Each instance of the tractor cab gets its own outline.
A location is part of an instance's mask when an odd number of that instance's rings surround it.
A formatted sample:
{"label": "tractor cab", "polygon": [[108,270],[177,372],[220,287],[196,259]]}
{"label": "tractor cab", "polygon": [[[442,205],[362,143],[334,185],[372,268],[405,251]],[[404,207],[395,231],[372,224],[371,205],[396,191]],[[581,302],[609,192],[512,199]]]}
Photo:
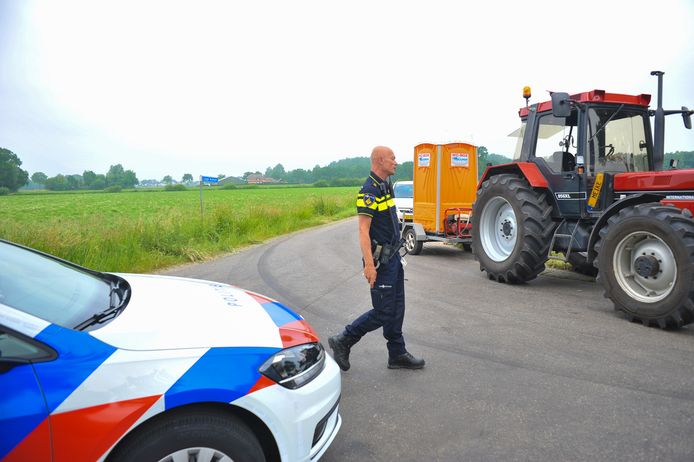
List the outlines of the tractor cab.
{"label": "tractor cab", "polygon": [[650,101],[650,95],[626,95],[610,93],[600,90],[595,90],[570,96],[565,93],[553,93],[552,100],[520,109],[519,113],[523,124],[513,135],[519,136],[514,156],[515,162],[529,162],[536,165],[547,182],[555,203],[555,212],[566,218],[588,218],[598,214],[612,202],[610,197],[597,197],[589,203],[591,193],[597,177],[601,183],[618,173],[652,171],[654,167],[648,105]]}

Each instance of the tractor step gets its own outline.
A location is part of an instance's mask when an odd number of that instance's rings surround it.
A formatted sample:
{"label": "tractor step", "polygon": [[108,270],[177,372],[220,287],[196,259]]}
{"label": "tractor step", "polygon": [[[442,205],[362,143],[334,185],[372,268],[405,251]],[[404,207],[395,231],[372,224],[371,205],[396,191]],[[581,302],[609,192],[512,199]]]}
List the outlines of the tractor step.
{"label": "tractor step", "polygon": [[[563,228],[563,227],[566,222],[565,218],[557,227],[554,233],[549,247],[547,256],[548,260],[556,260],[564,262],[568,262],[569,255],[570,255],[572,250],[576,232],[578,228],[578,222],[576,222],[574,226],[571,234],[559,233],[558,231]],[[556,239],[559,238],[568,238],[569,240],[568,248],[566,250],[563,255],[552,255],[552,251],[554,250]]]}

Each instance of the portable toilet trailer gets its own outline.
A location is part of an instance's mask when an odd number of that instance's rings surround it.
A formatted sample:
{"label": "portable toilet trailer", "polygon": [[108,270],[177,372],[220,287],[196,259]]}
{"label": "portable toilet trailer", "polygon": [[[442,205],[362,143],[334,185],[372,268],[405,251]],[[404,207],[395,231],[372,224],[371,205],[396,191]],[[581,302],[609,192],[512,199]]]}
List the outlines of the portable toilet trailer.
{"label": "portable toilet trailer", "polygon": [[403,236],[408,253],[417,254],[425,241],[442,241],[452,243],[462,243],[466,248],[471,244],[470,225],[470,216],[477,189],[477,146],[465,143],[432,144],[424,143],[414,147],[413,180],[414,189],[413,218],[403,223]]}

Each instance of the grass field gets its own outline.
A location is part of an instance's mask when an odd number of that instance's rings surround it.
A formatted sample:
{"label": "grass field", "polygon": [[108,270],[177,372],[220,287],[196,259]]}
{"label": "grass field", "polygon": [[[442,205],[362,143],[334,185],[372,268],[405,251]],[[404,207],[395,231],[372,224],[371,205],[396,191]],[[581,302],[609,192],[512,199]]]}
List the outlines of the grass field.
{"label": "grass field", "polygon": [[145,272],[180,263],[199,261],[286,233],[353,215],[356,187],[312,188],[239,189],[227,190],[205,189],[203,197],[204,213],[201,218],[199,190],[180,191],[129,191],[116,193],[66,194],[20,194],[0,197],[0,238],[36,248],[88,267],[104,271]]}

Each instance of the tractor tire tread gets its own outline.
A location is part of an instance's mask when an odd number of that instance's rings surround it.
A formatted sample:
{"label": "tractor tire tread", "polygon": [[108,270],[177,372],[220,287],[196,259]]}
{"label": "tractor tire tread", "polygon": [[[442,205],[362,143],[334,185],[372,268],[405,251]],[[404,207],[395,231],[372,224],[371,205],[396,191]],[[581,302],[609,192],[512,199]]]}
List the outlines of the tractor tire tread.
{"label": "tractor tire tread", "polygon": [[[599,268],[603,258],[601,250],[609,233],[625,219],[635,217],[644,217],[666,223],[682,241],[683,246],[688,252],[687,258],[689,267],[694,269],[694,220],[686,215],[677,207],[655,203],[644,203],[622,209],[607,220],[607,224],[599,231],[595,246],[596,256],[594,263],[595,267]],[[615,291],[621,290],[617,284],[613,285],[605,273],[605,268],[597,274],[597,282],[601,283],[605,289],[604,296],[613,300],[615,310],[622,312],[627,320],[636,322],[640,321],[645,327],[656,326],[664,329],[671,328],[678,328],[694,322],[694,283],[690,283],[686,298],[679,306],[675,306],[662,316],[654,317],[649,317],[642,315],[615,301],[614,295]],[[680,273],[684,272],[680,268]]]}
{"label": "tractor tire tread", "polygon": [[551,216],[552,209],[547,198],[546,192],[533,189],[525,179],[515,174],[500,174],[492,177],[484,182],[478,194],[477,200],[473,208],[473,235],[479,232],[479,216],[482,211],[474,211],[483,199],[499,196],[516,205],[520,209],[520,213],[516,213],[519,231],[520,248],[514,251],[504,264],[496,264],[496,269],[492,268],[480,242],[479,234],[473,238],[473,252],[480,265],[480,270],[487,272],[489,279],[504,283],[514,284],[527,282],[535,278],[544,271],[554,226]]}

